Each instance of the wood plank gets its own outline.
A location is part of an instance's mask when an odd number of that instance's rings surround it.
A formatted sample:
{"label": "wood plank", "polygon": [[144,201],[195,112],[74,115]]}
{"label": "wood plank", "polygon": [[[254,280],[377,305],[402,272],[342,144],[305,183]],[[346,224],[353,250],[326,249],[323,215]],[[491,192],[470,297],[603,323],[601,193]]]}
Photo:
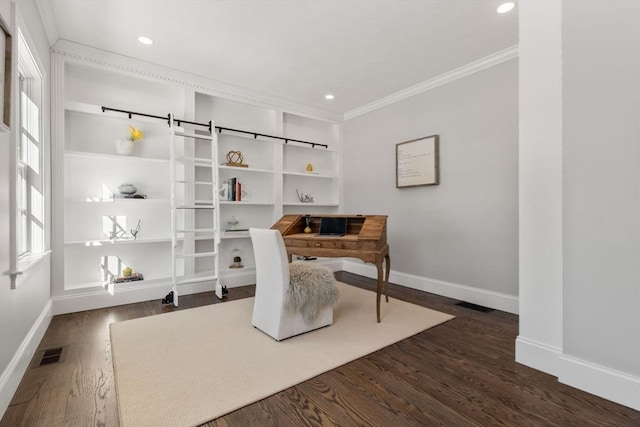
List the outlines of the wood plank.
{"label": "wood plank", "polygon": [[[436,425],[475,426],[557,425],[568,426],[640,426],[640,413],[560,383],[554,377],[516,363],[514,346],[518,331],[518,316],[498,311],[483,313],[457,306],[455,300],[390,284],[389,296],[455,315],[455,319],[290,388],[204,425],[210,427],[254,426],[335,426],[368,425],[413,426]],[[159,300],[64,315],[54,317],[27,372],[0,423],[0,427],[29,426],[118,426],[117,403],[115,394],[108,327],[109,323],[221,302],[210,292],[181,297],[181,307],[163,306]],[[376,280],[338,271],[338,280],[366,289],[375,290]],[[42,350],[59,346],[64,348],[60,363],[37,366]],[[253,296],[255,286],[230,289],[229,300]]]}

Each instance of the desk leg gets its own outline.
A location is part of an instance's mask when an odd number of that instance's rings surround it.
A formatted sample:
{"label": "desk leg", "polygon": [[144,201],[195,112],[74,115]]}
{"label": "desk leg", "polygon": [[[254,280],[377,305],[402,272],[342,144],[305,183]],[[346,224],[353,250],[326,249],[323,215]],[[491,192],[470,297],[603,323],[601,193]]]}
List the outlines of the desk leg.
{"label": "desk leg", "polygon": [[385,255],[385,273],[384,284],[385,290],[386,302],[389,302],[388,292],[388,288],[390,271],[390,257],[387,253],[387,255]]}
{"label": "desk leg", "polygon": [[[380,315],[380,305],[381,293],[383,285],[383,278],[382,261],[381,259],[376,263],[377,271],[377,282],[376,303],[377,317],[377,321],[379,324],[381,320]],[[388,302],[388,296],[387,299]]]}

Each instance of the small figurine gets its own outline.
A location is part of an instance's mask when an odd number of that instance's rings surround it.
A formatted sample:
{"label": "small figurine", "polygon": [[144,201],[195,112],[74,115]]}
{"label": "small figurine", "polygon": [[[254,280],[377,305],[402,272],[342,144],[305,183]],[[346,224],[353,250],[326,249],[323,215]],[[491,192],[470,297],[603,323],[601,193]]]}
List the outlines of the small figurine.
{"label": "small figurine", "polygon": [[303,203],[313,203],[314,201],[313,197],[312,196],[307,194],[301,193],[300,193],[297,188],[296,191],[299,201]]}
{"label": "small figurine", "polygon": [[138,226],[134,229],[131,229],[130,231],[133,238],[135,240],[137,239],[137,235],[140,230],[141,226],[141,219],[139,219],[137,225]]}
{"label": "small figurine", "polygon": [[308,163],[306,167],[306,171],[309,172],[313,172],[313,165],[310,163]]}
{"label": "small figurine", "polygon": [[235,230],[237,225],[240,222],[234,217],[236,216],[232,216],[227,222],[227,223],[229,226],[229,230]]}
{"label": "small figurine", "polygon": [[242,268],[244,267],[242,263],[241,252],[239,249],[233,249],[231,252],[232,260],[232,264],[228,267],[233,268]]}
{"label": "small figurine", "polygon": [[236,150],[232,150],[227,153],[226,158],[226,165],[228,166],[243,167],[248,167],[248,165],[243,163],[244,159],[242,154],[241,152]]}

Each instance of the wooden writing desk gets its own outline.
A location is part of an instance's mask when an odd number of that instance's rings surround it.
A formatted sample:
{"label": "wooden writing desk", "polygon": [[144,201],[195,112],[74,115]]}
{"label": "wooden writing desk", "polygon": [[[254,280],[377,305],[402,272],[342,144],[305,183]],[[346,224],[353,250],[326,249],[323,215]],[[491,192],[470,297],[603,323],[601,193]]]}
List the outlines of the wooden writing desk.
{"label": "wooden writing desk", "polygon": [[[380,322],[380,302],[383,285],[387,303],[388,301],[388,284],[390,268],[389,248],[386,238],[386,215],[310,215],[310,233],[303,233],[306,226],[306,217],[302,215],[286,215],[270,228],[279,230],[283,236],[290,263],[293,254],[304,256],[331,257],[348,257],[357,258],[367,263],[375,264],[377,268],[377,286],[376,307],[377,321]],[[316,236],[320,229],[320,221],[321,217],[347,217],[347,232],[343,237],[327,236]],[[383,260],[385,265],[385,271],[383,277]]]}

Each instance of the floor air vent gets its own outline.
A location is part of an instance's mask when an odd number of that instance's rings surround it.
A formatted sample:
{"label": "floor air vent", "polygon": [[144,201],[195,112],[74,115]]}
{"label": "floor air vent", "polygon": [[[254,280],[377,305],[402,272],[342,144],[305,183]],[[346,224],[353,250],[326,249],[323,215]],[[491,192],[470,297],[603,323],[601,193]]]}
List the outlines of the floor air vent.
{"label": "floor air vent", "polygon": [[39,365],[41,366],[59,362],[60,360],[63,348],[61,347],[62,348],[57,348],[45,350]]}
{"label": "floor air vent", "polygon": [[457,303],[456,304],[456,305],[481,312],[486,313],[494,311],[494,309],[488,307],[482,306],[467,302],[462,301]]}

